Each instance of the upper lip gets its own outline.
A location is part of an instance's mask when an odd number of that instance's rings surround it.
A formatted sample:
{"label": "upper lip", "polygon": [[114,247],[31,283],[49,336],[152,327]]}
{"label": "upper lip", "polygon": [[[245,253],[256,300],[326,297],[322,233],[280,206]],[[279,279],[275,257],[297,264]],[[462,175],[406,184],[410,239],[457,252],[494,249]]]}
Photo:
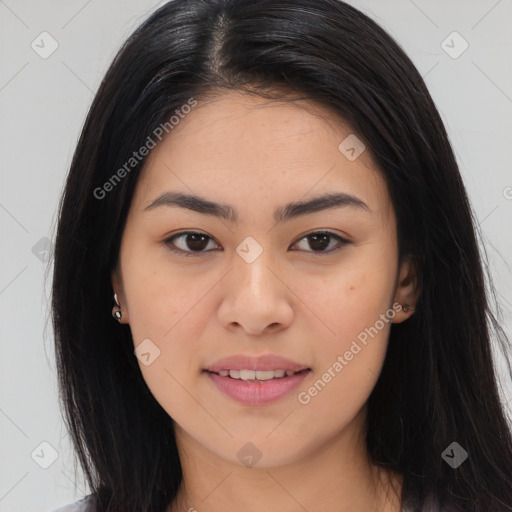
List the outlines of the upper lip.
{"label": "upper lip", "polygon": [[241,354],[224,358],[217,361],[213,364],[206,367],[205,370],[216,373],[222,370],[240,370],[245,369],[257,371],[274,370],[281,369],[287,371],[292,371],[296,372],[310,368],[306,365],[300,364],[280,356],[272,354],[264,355],[257,357]]}

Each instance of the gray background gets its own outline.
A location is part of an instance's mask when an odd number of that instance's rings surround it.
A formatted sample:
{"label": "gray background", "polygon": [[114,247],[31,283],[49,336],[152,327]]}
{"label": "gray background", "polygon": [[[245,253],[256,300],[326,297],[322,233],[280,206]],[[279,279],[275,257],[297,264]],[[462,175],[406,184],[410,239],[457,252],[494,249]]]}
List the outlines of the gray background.
{"label": "gray background", "polygon": [[[57,204],[79,133],[95,90],[121,43],[150,12],[163,3],[149,0],[126,1],[106,0],[36,1],[0,0],[0,32],[1,44],[0,99],[1,160],[0,219],[2,238],[0,273],[1,342],[0,375],[0,512],[45,511],[75,500],[89,492],[82,478],[75,479],[69,442],[59,413],[48,302],[52,274],[45,285],[45,271],[49,268]],[[503,312],[503,324],[509,337],[512,333],[512,277],[509,263],[512,259],[512,240],[509,222],[512,218],[512,30],[512,0],[387,0],[351,0],[352,4],[371,16],[396,38],[420,70],[445,121],[470,197],[485,236],[484,240]],[[58,45],[56,51],[44,60],[39,53],[51,50],[52,40],[41,32],[48,32]],[[464,41],[451,34],[456,30],[470,45],[460,56]],[[512,404],[512,391],[508,388],[503,400]],[[40,467],[52,462],[52,449],[56,451],[57,459],[46,469]]]}

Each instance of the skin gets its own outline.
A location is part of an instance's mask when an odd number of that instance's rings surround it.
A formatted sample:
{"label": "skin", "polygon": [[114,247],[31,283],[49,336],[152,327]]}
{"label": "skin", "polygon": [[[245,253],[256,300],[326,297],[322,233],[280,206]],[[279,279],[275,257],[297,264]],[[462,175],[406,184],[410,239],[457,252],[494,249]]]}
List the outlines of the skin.
{"label": "skin", "polygon": [[[414,268],[407,259],[399,266],[395,215],[386,185],[368,148],[354,162],[346,158],[337,147],[353,130],[329,110],[311,101],[281,102],[239,92],[225,92],[201,101],[149,154],[137,183],[122,239],[118,264],[111,281],[122,308],[122,322],[130,325],[135,347],[148,337],[161,354],[148,366],[139,361],[141,372],[151,392],[174,421],[184,478],[178,498],[167,511],[212,512],[278,510],[282,512],[336,510],[346,512],[400,512],[401,476],[381,471],[369,461],[364,442],[366,403],[383,365],[391,324],[406,321],[414,312],[399,310],[353,359],[307,404],[298,403],[298,393],[311,387],[350,347],[354,339],[396,303],[416,305],[419,292]],[[276,402],[261,406],[243,406],[221,393],[202,370],[221,358],[242,353],[256,356],[274,352],[313,369],[298,389]],[[348,206],[312,213],[276,225],[272,216],[276,207],[335,191],[353,194],[366,203],[370,211]],[[144,210],[163,191],[190,193],[232,206],[239,215],[239,225],[183,208],[165,206]],[[172,253],[165,242],[172,234],[189,230],[202,232],[209,236],[200,248],[187,235],[174,240],[174,246],[187,252],[204,251],[195,257]],[[254,238],[264,251],[253,263],[247,263],[235,250],[248,235]],[[336,238],[327,239],[328,247],[319,249],[307,235],[324,229],[351,241],[340,246]],[[245,466],[236,453],[250,441],[262,455],[253,467]]]}

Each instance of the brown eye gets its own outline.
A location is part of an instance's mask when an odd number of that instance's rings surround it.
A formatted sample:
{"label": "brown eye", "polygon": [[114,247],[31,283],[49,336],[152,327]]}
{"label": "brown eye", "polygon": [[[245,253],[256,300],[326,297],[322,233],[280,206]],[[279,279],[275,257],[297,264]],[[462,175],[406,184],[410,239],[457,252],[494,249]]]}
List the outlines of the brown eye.
{"label": "brown eye", "polygon": [[[212,249],[206,250],[210,241],[214,240],[205,233],[188,231],[176,234],[166,239],[164,242],[169,249],[174,252],[186,256],[197,256],[211,251]],[[308,240],[308,247],[313,250],[301,249],[319,255],[333,252],[350,243],[350,241],[334,233],[326,231],[316,231],[305,236],[299,241]],[[333,247],[333,241],[337,242]]]}
{"label": "brown eye", "polygon": [[[198,232],[181,232],[183,233],[176,234],[165,240],[165,244],[174,252],[182,253],[187,256],[193,256],[198,255],[204,252],[210,252],[204,250],[208,245],[208,241],[213,240],[213,239],[204,233]],[[181,240],[180,244],[182,248],[176,247],[175,240]]]}
{"label": "brown eye", "polygon": [[[334,251],[351,242],[334,233],[323,231],[316,231],[318,232],[311,233],[302,238],[301,240],[308,240],[308,246],[314,251],[305,251],[307,252],[320,253],[318,254],[327,253],[335,252]],[[337,246],[328,250],[324,250],[330,246],[334,238],[338,242]]]}

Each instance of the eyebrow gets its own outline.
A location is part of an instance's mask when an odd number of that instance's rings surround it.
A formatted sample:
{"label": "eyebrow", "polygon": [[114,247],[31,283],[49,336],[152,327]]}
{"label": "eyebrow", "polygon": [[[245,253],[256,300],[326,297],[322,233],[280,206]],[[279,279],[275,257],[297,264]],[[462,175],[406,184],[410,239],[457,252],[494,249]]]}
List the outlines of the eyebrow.
{"label": "eyebrow", "polygon": [[[326,210],[343,207],[353,207],[370,213],[370,209],[366,203],[355,196],[346,193],[338,192],[336,193],[329,193],[319,196],[307,201],[295,202],[288,203],[282,207],[278,207],[274,212],[274,222],[281,223],[297,217]],[[203,214],[212,216],[223,219],[232,223],[238,224],[238,216],[236,210],[230,205],[217,203],[195,195],[186,194],[178,192],[165,192],[160,195],[145,208],[144,211],[149,211],[161,206],[176,207],[185,208]]]}

